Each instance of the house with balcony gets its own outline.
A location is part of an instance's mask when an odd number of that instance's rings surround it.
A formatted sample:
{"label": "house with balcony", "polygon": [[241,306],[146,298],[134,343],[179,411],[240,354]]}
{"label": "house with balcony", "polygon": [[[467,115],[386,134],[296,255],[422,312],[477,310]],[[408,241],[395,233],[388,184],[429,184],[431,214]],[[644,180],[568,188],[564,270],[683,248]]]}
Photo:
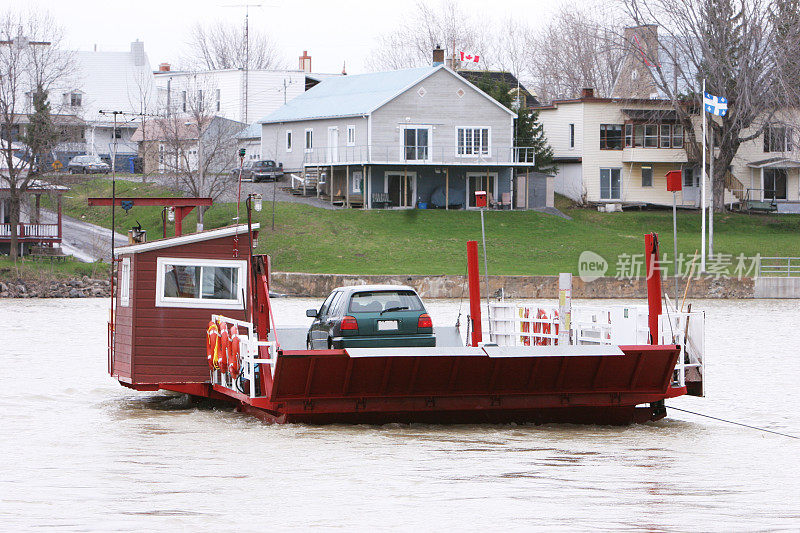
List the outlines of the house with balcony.
{"label": "house with balcony", "polygon": [[699,174],[687,154],[687,135],[668,99],[597,98],[592,89],[584,89],[580,98],[553,101],[548,105],[538,107],[539,117],[554,153],[554,160],[559,169],[555,182],[555,191],[576,201],[595,203],[672,205],[672,194],[666,190],[666,173],[673,170],[684,170],[684,189],[677,197],[678,205],[695,207],[699,198]]}
{"label": "house with balcony", "polygon": [[[68,187],[55,185],[39,180],[35,180],[30,184],[23,197],[17,229],[19,251],[20,255],[24,255],[35,249],[54,251],[60,253],[60,245],[62,241],[62,194]],[[10,250],[12,232],[10,191],[6,180],[1,179],[3,175],[8,176],[8,171],[5,157],[0,159],[0,254],[8,254]],[[51,199],[56,211],[54,219],[45,221],[42,213],[41,202],[44,195]],[[24,168],[23,162],[17,160],[15,167],[19,162],[19,168]]]}
{"label": "house with balcony", "polygon": [[317,85],[261,119],[261,157],[281,162],[295,184],[300,183],[310,193],[345,206],[371,208],[382,207],[406,208],[423,207],[459,208],[475,206],[475,191],[486,190],[494,207],[528,208],[552,205],[552,178],[532,173],[533,150],[513,145],[514,113],[446,66],[434,50],[434,66],[324,79]]}
{"label": "house with balcony", "polygon": [[[559,170],[555,183],[555,191],[579,202],[599,204],[640,205],[672,205],[673,197],[666,189],[666,172],[681,169],[683,176],[683,190],[677,194],[677,205],[684,207],[699,207],[701,197],[701,116],[698,110],[691,119],[695,142],[684,128],[673,105],[657,87],[648,66],[641,61],[641,55],[658,58],[667,79],[675,78],[675,92],[681,92],[668,54],[658,54],[664,43],[659,43],[657,26],[645,25],[625,29],[626,39],[636,43],[639,48],[624,58],[610,97],[598,97],[591,88],[584,89],[579,98],[558,100],[537,108]],[[787,111],[776,114],[761,134],[741,145],[725,177],[725,204],[748,208],[757,203],[759,208],[782,212],[800,212],[800,154],[797,149],[792,125],[799,122],[796,112]],[[757,123],[746,135],[756,134],[763,124]],[[710,195],[710,177],[706,188]],[[710,116],[707,120],[721,120]]]}

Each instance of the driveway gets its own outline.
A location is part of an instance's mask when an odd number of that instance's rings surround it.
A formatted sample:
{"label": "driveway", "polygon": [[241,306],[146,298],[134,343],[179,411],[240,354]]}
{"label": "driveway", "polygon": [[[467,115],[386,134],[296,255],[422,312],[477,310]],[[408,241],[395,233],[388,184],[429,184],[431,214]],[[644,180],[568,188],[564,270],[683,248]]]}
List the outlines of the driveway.
{"label": "driveway", "polygon": [[[109,229],[66,216],[62,216],[62,249],[65,254],[72,255],[77,259],[84,262],[93,262],[99,259],[110,263],[111,247],[111,233]],[[43,223],[57,223],[57,215],[53,212],[42,209],[41,216]],[[115,246],[128,245],[128,237],[115,232]]]}

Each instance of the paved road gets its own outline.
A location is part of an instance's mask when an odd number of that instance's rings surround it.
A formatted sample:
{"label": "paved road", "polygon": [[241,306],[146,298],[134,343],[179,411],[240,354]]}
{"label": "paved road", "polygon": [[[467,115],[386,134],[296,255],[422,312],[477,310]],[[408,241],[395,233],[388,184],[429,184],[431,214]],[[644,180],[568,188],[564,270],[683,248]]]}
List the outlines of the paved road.
{"label": "paved road", "polygon": [[[63,234],[62,247],[65,254],[72,255],[77,259],[84,262],[93,262],[100,258],[106,262],[110,261],[111,233],[109,229],[66,216],[62,216],[62,230]],[[46,210],[42,210],[42,222],[47,223],[57,223],[57,214]],[[127,236],[115,233],[115,246],[121,246],[128,244]]]}

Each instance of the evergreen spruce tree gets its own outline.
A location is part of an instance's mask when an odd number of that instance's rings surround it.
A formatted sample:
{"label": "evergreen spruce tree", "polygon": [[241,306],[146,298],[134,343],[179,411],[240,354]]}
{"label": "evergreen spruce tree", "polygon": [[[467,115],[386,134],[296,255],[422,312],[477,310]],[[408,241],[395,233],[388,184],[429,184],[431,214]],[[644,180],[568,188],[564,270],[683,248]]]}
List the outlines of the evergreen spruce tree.
{"label": "evergreen spruce tree", "polygon": [[476,83],[477,87],[509,109],[516,112],[518,116],[514,126],[514,146],[532,147],[535,158],[534,171],[552,175],[557,174],[557,168],[553,161],[553,151],[548,142],[544,132],[543,126],[539,121],[539,113],[526,107],[519,110],[515,109],[516,98],[512,93],[511,89],[505,81],[492,79],[487,73]]}
{"label": "evergreen spruce tree", "polygon": [[48,98],[48,93],[39,86],[32,97],[34,111],[29,117],[29,123],[22,138],[23,142],[29,147],[30,153],[37,165],[31,165],[31,172],[41,172],[40,165],[44,164],[46,156],[55,145],[58,139],[58,131],[52,120]]}

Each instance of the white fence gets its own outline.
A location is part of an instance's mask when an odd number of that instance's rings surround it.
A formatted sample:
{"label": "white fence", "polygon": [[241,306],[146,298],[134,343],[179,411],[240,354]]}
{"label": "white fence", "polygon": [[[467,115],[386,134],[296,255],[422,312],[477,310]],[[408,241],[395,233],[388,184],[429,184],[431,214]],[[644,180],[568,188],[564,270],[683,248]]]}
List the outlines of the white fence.
{"label": "white fence", "polygon": [[[491,303],[490,342],[503,346],[529,346],[558,345],[560,329],[568,329],[569,336],[562,335],[570,345],[649,345],[648,307],[639,305],[635,306],[618,305],[605,307],[591,306],[572,306],[570,319],[561,320],[556,306],[529,306],[503,302]],[[676,312],[667,304],[659,317],[658,344],[677,344],[682,348],[676,368],[676,380],[681,386],[685,385],[687,372],[696,372],[702,375],[703,357],[705,352],[704,335],[705,313],[701,311],[689,312]]]}
{"label": "white fence", "polygon": [[[248,383],[247,390],[239,390],[251,398],[263,397],[263,391],[257,395],[255,383],[256,377],[256,365],[268,364],[272,375],[274,375],[277,358],[276,343],[258,340],[252,323],[229,318],[222,315],[212,315],[212,320],[220,324],[234,325],[238,329],[243,327],[246,331],[245,335],[239,334],[240,346],[240,359],[239,370],[241,377]],[[211,377],[211,383],[232,389],[236,386],[234,378],[222,370],[213,370]],[[268,358],[260,358],[260,347],[267,347]]]}

